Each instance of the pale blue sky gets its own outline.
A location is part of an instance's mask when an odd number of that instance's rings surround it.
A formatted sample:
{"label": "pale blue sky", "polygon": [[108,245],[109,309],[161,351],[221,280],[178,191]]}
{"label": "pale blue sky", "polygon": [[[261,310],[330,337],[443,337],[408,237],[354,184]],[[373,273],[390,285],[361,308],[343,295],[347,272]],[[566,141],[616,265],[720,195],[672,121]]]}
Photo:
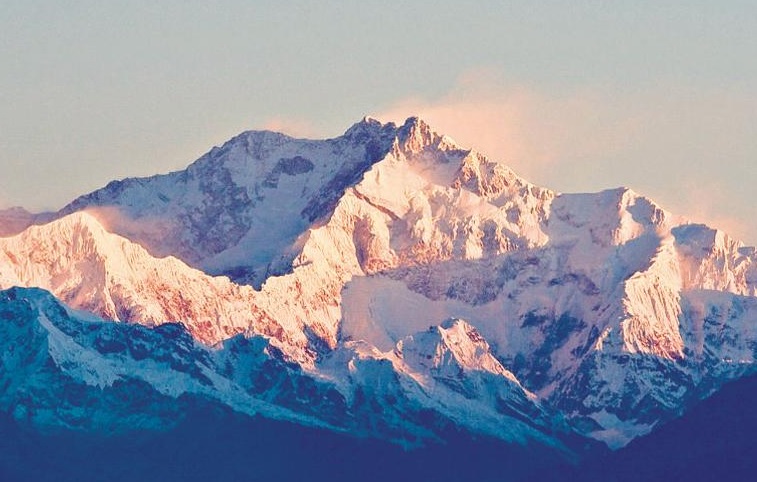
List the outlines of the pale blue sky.
{"label": "pale blue sky", "polygon": [[367,113],[390,121],[418,113],[443,132],[508,164],[532,181],[561,191],[592,191],[624,184],[653,198],[672,211],[716,224],[752,244],[757,243],[757,212],[753,193],[757,172],[757,1],[470,1],[462,2],[428,1],[297,2],[287,1],[0,1],[0,206],[21,205],[33,210],[58,208],[76,196],[118,177],[154,174],[184,167],[211,147],[246,129],[270,127],[305,136],[336,136]]}

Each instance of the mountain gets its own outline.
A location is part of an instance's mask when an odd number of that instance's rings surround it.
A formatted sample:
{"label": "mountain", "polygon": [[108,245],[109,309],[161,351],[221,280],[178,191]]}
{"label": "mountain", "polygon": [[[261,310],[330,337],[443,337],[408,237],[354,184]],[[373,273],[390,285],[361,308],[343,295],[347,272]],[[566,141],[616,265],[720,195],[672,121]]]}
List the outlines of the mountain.
{"label": "mountain", "polygon": [[[476,448],[525,455],[526,447],[549,464],[570,459],[572,452],[557,437],[544,434],[550,423],[543,410],[498,363],[473,366],[473,372],[484,372],[475,381],[487,380],[498,386],[499,413],[476,417],[476,405],[469,402],[467,420],[455,421],[453,411],[462,409],[452,390],[443,398],[409,398],[406,393],[423,391],[407,369],[400,380],[386,363],[366,359],[353,375],[362,378],[349,400],[335,383],[315,378],[281,359],[281,354],[262,337],[234,337],[215,349],[196,342],[180,324],[168,323],[152,328],[134,324],[108,322],[64,306],[48,292],[35,288],[13,288],[0,292],[0,347],[3,369],[0,387],[1,429],[20,438],[21,445],[32,439],[42,446],[67,435],[73,439],[72,456],[98,439],[104,444],[121,444],[136,432],[145,440],[172,440],[178,432],[205,433],[215,422],[259,429],[288,443],[302,444],[302,436],[355,450],[365,462],[371,455],[370,446],[397,459],[407,458],[399,446],[414,447],[425,457],[448,450],[446,444]],[[457,321],[436,332],[454,344],[457,355],[488,356],[475,350],[486,347],[464,323]],[[0,458],[0,471],[15,472],[13,457],[34,460],[34,456],[14,446]],[[225,425],[217,429],[258,445],[257,433],[247,433]],[[422,353],[445,343],[433,335],[427,343],[414,344]],[[318,463],[317,449],[299,449],[312,465]],[[123,470],[98,461],[93,464],[103,471]],[[82,480],[80,472],[67,469],[71,480]],[[236,461],[239,468],[250,469],[250,461]],[[457,335],[470,340],[463,346],[457,346]],[[508,377],[509,384],[498,384],[497,376]],[[450,374],[452,381],[463,381],[458,373]],[[516,462],[522,471],[530,465]],[[369,441],[387,439],[395,444]],[[396,420],[390,417],[392,410],[398,413]],[[257,456],[258,463],[271,462]],[[494,428],[499,423],[507,432]],[[205,450],[216,450],[201,443]]]}
{"label": "mountain", "polygon": [[7,236],[19,233],[34,223],[39,215],[32,213],[21,207],[18,206],[0,210],[0,236]]}
{"label": "mountain", "polygon": [[181,410],[180,399],[187,395],[218,399],[231,408],[251,414],[259,413],[271,418],[296,421],[312,425],[319,425],[307,417],[252,397],[243,389],[217,373],[213,352],[193,339],[180,325],[169,323],[150,329],[138,325],[107,322],[86,313],[72,311],[47,292],[36,288],[13,288],[0,292],[0,326],[3,350],[3,377],[0,405],[16,419],[47,428],[92,429],[118,432],[134,428],[151,428],[174,425]]}
{"label": "mountain", "polygon": [[154,177],[110,182],[106,187],[76,199],[57,214],[64,215],[85,209],[95,211],[111,232],[120,234],[141,244],[156,257],[174,255],[190,265],[212,274],[225,274],[238,281],[248,282],[259,286],[276,266],[284,251],[315,222],[327,216],[347,188],[356,182],[371,165],[385,156],[395,135],[392,127],[367,119],[339,138],[323,141],[302,140],[271,132],[245,132],[209,152],[184,170]]}
{"label": "mountain", "polygon": [[[211,383],[187,382],[168,392],[153,386],[150,364],[132,363],[133,353],[103,354],[92,337],[64,344],[60,351],[127,360],[109,372],[142,380],[165,396],[200,395],[242,413],[261,410],[266,417],[388,440],[409,448],[447,438],[449,427],[512,444],[535,444],[570,458],[578,456],[588,436],[617,449],[682,414],[728,382],[755,373],[757,270],[755,251],[718,230],[679,219],[649,199],[625,187],[587,194],[563,194],[533,185],[503,165],[440,134],[416,117],[399,126],[365,117],[339,137],[322,141],[296,139],[272,132],[248,131],[213,149],[184,170],[153,177],[115,181],[45,217],[25,216],[0,239],[0,289],[23,286],[47,289],[68,307],[121,323],[97,322],[118,337],[145,336],[147,351],[161,340],[145,334],[177,329]],[[92,373],[84,370],[68,375],[86,384]],[[6,370],[2,381],[13,379],[14,370]]]}
{"label": "mountain", "polygon": [[[137,324],[110,322],[66,307],[48,292],[35,288],[13,288],[0,292],[4,377],[0,405],[21,419],[46,427],[114,426],[113,430],[136,425],[126,414],[137,415],[144,411],[110,401],[103,414],[97,413],[97,403],[109,397],[103,391],[129,390],[149,393],[138,398],[175,398],[189,395],[217,401],[238,412],[356,434],[384,437],[407,446],[440,436],[435,432],[450,424],[513,442],[532,441],[561,448],[562,442],[544,433],[552,428],[551,415],[491,355],[486,344],[471,327],[458,319],[435,331],[404,340],[404,349],[414,355],[405,358],[367,351],[365,346],[349,345],[332,354],[319,374],[309,373],[290,361],[263,336],[236,336],[213,348],[196,341],[181,324],[166,323],[150,328]],[[444,352],[443,359],[426,361],[426,353]],[[155,411],[173,412],[171,401]],[[478,398],[483,395],[493,396],[496,404]],[[432,378],[426,379],[426,365],[431,365]],[[173,423],[158,417],[155,424]],[[156,417],[148,408],[145,418]],[[333,377],[340,369],[349,372]],[[345,379],[352,379],[350,386],[344,386]],[[341,363],[349,357],[349,367]],[[424,357],[419,367],[417,357]]]}
{"label": "mountain", "polygon": [[757,469],[757,451],[754,444],[754,434],[757,429],[757,418],[752,408],[757,400],[757,378],[746,377],[728,384],[711,397],[694,405],[681,417],[663,426],[648,436],[635,440],[622,450],[590,459],[581,467],[571,474],[575,480],[596,481],[676,480],[706,480],[737,481],[752,480]]}

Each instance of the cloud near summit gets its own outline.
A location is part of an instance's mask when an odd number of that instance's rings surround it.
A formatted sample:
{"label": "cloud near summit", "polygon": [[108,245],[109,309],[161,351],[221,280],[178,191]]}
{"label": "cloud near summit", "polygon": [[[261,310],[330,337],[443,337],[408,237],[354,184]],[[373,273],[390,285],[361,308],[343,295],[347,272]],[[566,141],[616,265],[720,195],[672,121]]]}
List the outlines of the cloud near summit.
{"label": "cloud near summit", "polygon": [[[451,136],[462,146],[472,148],[508,165],[529,181],[564,192],[587,192],[625,185],[658,201],[667,209],[696,221],[733,229],[733,234],[751,244],[757,243],[757,227],[737,225],[734,219],[757,219],[757,210],[746,187],[757,182],[757,171],[752,168],[757,156],[754,127],[757,100],[740,91],[716,87],[695,87],[671,81],[662,81],[654,85],[630,88],[605,86],[552,92],[545,89],[509,83],[488,72],[472,72],[462,76],[449,91],[435,98],[406,96],[374,114],[383,121],[401,122],[410,115],[419,115],[440,132]],[[704,207],[700,198],[714,192],[713,201]],[[731,203],[719,203],[724,190]]]}
{"label": "cloud near summit", "polygon": [[552,168],[558,163],[602,157],[624,148],[638,129],[635,118],[625,119],[621,122],[609,122],[612,113],[603,105],[601,97],[588,91],[549,95],[522,85],[504,86],[486,73],[471,73],[461,77],[450,91],[435,99],[409,97],[399,100],[376,114],[379,119],[398,122],[410,115],[419,115],[440,132],[450,135],[463,146],[473,148],[495,159],[506,163],[523,175],[536,181],[543,177],[541,171]]}

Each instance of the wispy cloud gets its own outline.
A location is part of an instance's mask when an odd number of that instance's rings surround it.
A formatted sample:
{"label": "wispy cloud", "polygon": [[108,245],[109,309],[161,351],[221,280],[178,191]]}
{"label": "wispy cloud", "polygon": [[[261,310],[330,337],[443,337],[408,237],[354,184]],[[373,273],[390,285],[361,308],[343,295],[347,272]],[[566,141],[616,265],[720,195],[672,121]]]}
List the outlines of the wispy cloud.
{"label": "wispy cloud", "polygon": [[757,209],[750,186],[757,183],[757,110],[757,100],[743,93],[718,87],[694,88],[676,84],[665,84],[616,90],[600,87],[554,92],[505,82],[489,72],[476,71],[466,74],[445,94],[435,98],[410,97],[398,100],[376,114],[382,120],[400,121],[410,115],[420,115],[438,130],[453,137],[463,146],[471,147],[507,164],[529,180],[562,191],[592,191],[624,185],[650,196],[675,213],[719,227],[750,243],[757,243]]}
{"label": "wispy cloud", "polygon": [[639,129],[638,120],[632,117],[620,119],[613,117],[600,96],[587,90],[565,94],[549,94],[520,85],[502,86],[491,73],[478,71],[463,75],[451,91],[436,99],[406,98],[393,104],[376,116],[382,119],[398,121],[409,115],[419,115],[439,130],[452,136],[461,144],[478,150],[510,165],[522,174],[540,177],[539,172],[565,160],[594,159],[622,150],[630,143]]}

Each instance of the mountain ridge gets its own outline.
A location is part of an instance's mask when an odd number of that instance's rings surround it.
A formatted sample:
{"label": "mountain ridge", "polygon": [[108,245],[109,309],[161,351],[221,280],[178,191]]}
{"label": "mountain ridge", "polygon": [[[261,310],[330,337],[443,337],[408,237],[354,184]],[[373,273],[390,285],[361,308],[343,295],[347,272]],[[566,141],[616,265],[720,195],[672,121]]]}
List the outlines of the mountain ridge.
{"label": "mountain ridge", "polygon": [[[754,250],[705,225],[686,224],[650,200],[625,187],[586,194],[563,194],[533,185],[502,164],[456,144],[416,117],[399,126],[366,118],[335,138],[317,142],[262,131],[248,131],[213,149],[184,170],[148,178],[120,180],[75,200],[42,224],[0,240],[0,289],[16,285],[44,287],[74,308],[87,310],[105,318],[153,326],[179,321],[198,341],[221,350],[234,336],[268,339],[277,374],[291,363],[309,379],[332,383],[347,403],[366,403],[366,397],[388,412],[385,422],[400,433],[402,416],[421,407],[475,431],[520,441],[520,420],[538,421],[536,432],[549,433],[551,424],[619,447],[684,412],[689,405],[729,381],[754,372],[757,311],[757,257]],[[411,422],[405,430],[423,432],[422,423]],[[426,363],[440,352],[445,364]],[[424,339],[423,349],[406,350]],[[386,392],[370,387],[377,382]]]}

